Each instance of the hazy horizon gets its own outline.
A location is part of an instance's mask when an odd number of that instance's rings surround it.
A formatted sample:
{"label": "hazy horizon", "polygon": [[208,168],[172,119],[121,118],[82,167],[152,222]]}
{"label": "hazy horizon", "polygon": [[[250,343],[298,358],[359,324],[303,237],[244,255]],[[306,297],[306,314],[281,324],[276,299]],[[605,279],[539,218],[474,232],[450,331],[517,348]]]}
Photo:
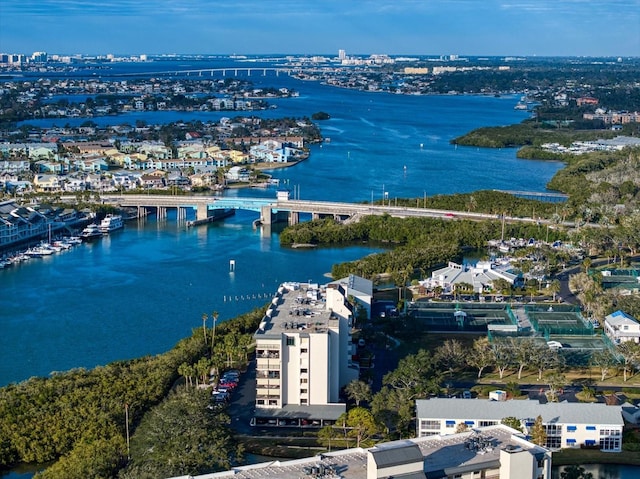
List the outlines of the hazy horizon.
{"label": "hazy horizon", "polygon": [[640,57],[640,0],[451,0],[326,0],[322,2],[283,0],[264,1],[244,0],[225,2],[218,0],[193,0],[187,4],[170,0],[106,0],[100,3],[87,0],[4,0],[0,5],[0,51],[7,53],[30,53],[42,51],[73,55],[130,55],[193,54],[210,51],[221,55],[238,54],[266,55],[271,54],[309,55],[318,52],[335,55],[340,48],[353,55],[371,53],[412,56],[421,55],[575,57]]}

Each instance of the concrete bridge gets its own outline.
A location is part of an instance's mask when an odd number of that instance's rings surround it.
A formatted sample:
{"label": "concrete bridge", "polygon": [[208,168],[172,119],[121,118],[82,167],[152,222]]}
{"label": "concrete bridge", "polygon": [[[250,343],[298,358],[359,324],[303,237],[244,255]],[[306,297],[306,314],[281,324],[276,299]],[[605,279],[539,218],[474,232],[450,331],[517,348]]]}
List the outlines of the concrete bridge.
{"label": "concrete bridge", "polygon": [[330,67],[324,68],[281,67],[228,67],[226,68],[215,68],[199,69],[177,70],[156,71],[129,73],[122,73],[114,74],[111,76],[124,77],[172,77],[177,76],[212,77],[218,75],[225,77],[228,75],[237,77],[240,73],[250,77],[256,74],[266,76],[268,72],[278,77],[281,73],[288,75],[297,74],[302,72],[309,73],[316,73],[328,71]]}
{"label": "concrete bridge", "polygon": [[[332,217],[341,221],[355,221],[359,217],[370,215],[388,215],[396,217],[427,217],[447,219],[494,220],[502,219],[502,215],[412,207],[322,201],[289,199],[284,196],[278,198],[224,197],[214,196],[134,195],[102,196],[102,202],[125,207],[137,208],[139,212],[138,216],[144,216],[147,209],[155,209],[159,218],[164,218],[168,209],[175,208],[179,219],[186,219],[186,213],[189,209],[197,211],[195,224],[206,223],[219,217],[231,210],[243,209],[258,212],[260,216],[259,221],[266,225],[285,220],[290,224],[297,224],[301,213],[311,214],[312,218]],[[508,221],[515,221],[547,224],[552,222],[530,218],[504,217]]]}

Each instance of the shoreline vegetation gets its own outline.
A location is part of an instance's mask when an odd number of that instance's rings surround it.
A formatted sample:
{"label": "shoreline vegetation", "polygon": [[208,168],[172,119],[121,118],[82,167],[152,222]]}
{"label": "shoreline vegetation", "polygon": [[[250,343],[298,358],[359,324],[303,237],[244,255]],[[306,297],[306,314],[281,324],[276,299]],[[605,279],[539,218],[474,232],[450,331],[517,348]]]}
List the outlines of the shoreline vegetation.
{"label": "shoreline vegetation", "polygon": [[[117,477],[121,479],[142,479],[225,470],[242,457],[243,447],[229,428],[230,419],[224,409],[209,409],[209,391],[201,386],[207,384],[212,372],[231,367],[245,368],[252,351],[252,336],[264,314],[264,306],[208,328],[209,315],[203,315],[203,324],[165,353],[112,363],[89,370],[79,368],[0,387],[0,472],[20,463],[52,464],[36,476],[40,479],[72,479],[84,477]],[[640,250],[640,172],[640,148],[613,153],[593,153],[578,157],[540,158],[565,161],[565,167],[551,180],[549,187],[569,194],[569,200],[561,206],[530,200],[522,200],[503,193],[482,191],[466,194],[400,199],[398,204],[470,211],[530,216],[533,208],[540,217],[557,219],[553,229],[539,224],[524,225],[484,222],[402,219],[387,217],[368,217],[348,226],[329,220],[318,220],[285,228],[280,237],[281,244],[304,248],[357,241],[386,243],[393,249],[348,263],[333,266],[332,277],[357,274],[371,279],[383,273],[400,288],[438,264],[459,258],[465,249],[484,247],[487,241],[501,236],[575,241],[584,245],[589,257],[614,255],[622,264],[624,256]],[[507,127],[482,128],[451,141],[456,144],[499,148],[516,146],[528,148],[521,154],[536,155],[540,144],[550,141],[560,142],[603,135],[605,129],[584,132],[544,129],[529,123]],[[423,391],[440,390],[438,366],[430,353],[421,349],[388,374],[389,381],[427,365],[418,379]],[[595,462],[638,465],[640,460],[636,451],[616,454],[574,450],[554,454],[554,462],[559,465]],[[411,418],[407,398],[390,388],[380,392],[380,402]],[[559,272],[563,257],[551,256],[550,273]],[[575,231],[564,231],[559,220],[575,219]],[[600,290],[594,299],[604,307],[612,306]],[[410,420],[394,417],[405,428],[400,433],[410,430]],[[585,222],[599,222],[603,228],[580,228]],[[292,166],[296,163],[256,167],[265,170]],[[273,443],[258,447],[261,452],[272,450]],[[638,299],[628,302],[640,312]],[[128,430],[131,434],[131,446],[127,446]]]}

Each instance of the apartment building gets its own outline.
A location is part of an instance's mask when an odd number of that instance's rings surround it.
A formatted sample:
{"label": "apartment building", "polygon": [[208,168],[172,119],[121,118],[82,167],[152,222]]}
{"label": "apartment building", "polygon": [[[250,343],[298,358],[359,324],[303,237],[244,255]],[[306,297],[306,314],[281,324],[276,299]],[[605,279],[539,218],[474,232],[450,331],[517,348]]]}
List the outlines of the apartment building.
{"label": "apartment building", "polygon": [[528,436],[536,418],[541,415],[547,435],[546,447],[550,449],[589,447],[611,452],[621,452],[623,425],[622,406],[611,406],[601,403],[543,403],[533,400],[494,401],[477,399],[434,398],[416,401],[417,425],[417,436],[422,437],[432,435],[445,435],[454,433],[461,423],[470,428],[500,424],[502,418],[513,417],[521,421],[521,425]]}
{"label": "apartment building", "polygon": [[337,311],[327,306],[327,288],[313,283],[297,283],[289,282],[280,286],[254,336],[256,343],[256,408],[253,425],[320,426],[333,423],[345,410],[345,404],[340,402],[339,394],[342,387],[359,377],[358,365],[351,361],[354,350],[350,334],[352,318],[348,309]]}

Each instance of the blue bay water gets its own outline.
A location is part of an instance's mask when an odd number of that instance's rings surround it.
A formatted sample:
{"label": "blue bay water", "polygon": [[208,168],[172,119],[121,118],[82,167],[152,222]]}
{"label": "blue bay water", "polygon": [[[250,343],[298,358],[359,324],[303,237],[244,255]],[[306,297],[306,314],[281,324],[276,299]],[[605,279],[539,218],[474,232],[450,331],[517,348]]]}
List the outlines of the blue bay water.
{"label": "blue bay water", "polygon": [[[188,230],[170,215],[166,223],[151,219],[127,224],[125,230],[58,255],[0,271],[0,385],[75,367],[91,367],[113,361],[164,352],[202,323],[202,314],[218,311],[222,321],[266,303],[281,281],[325,281],[332,265],[381,250],[369,247],[321,248],[308,250],[280,248],[276,227],[270,232],[251,228],[256,213],[238,212],[236,216],[215,224]],[[407,96],[351,91],[285,77],[252,75],[250,79],[258,86],[285,86],[297,90],[301,97],[271,101],[278,109],[247,113],[261,117],[308,116],[320,110],[328,112],[332,119],[318,124],[330,142],[313,146],[311,158],[295,167],[270,172],[304,199],[324,199],[336,201],[366,201],[383,197],[418,197],[486,189],[545,191],[545,185],[562,164],[517,159],[514,149],[491,150],[453,146],[448,141],[476,127],[513,124],[525,119],[527,114],[513,109],[520,96]],[[181,120],[218,121],[222,116],[235,117],[242,112],[164,112],[140,112],[90,119],[98,124],[166,123]],[[176,62],[119,65],[114,73],[177,70]],[[609,479],[637,478],[637,467],[606,465],[605,469],[589,470]],[[262,66],[251,63],[231,63],[226,59],[195,65],[181,61],[179,69],[229,66]],[[39,126],[81,125],[86,119],[72,118],[29,121]],[[275,196],[275,190],[227,190],[227,196]],[[28,469],[11,471],[6,479],[30,479],[35,471]],[[229,260],[236,260],[236,272],[229,272]],[[94,77],[94,70],[75,74]],[[108,79],[108,71],[98,75]]]}
{"label": "blue bay water", "polygon": [[[166,222],[156,222],[153,217],[140,224],[128,224],[125,230],[92,244],[83,245],[63,254],[0,271],[0,385],[75,367],[91,367],[111,361],[164,352],[201,323],[201,314],[219,310],[221,321],[264,304],[282,281],[325,281],[332,264],[354,259],[379,250],[367,247],[325,248],[294,250],[279,247],[277,231],[267,233],[251,228],[256,213],[240,212],[234,217],[217,224],[188,229],[171,218]],[[334,201],[367,201],[381,198],[386,191],[390,199],[490,189],[545,191],[545,185],[562,164],[517,159],[514,149],[490,150],[452,146],[449,140],[479,126],[516,124],[527,116],[513,108],[520,96],[406,96],[341,89],[284,76],[251,76],[256,85],[292,87],[301,94],[297,98],[270,100],[279,108],[247,113],[263,117],[308,116],[320,110],[328,112],[332,119],[318,123],[329,142],[313,146],[311,157],[297,166],[270,172],[303,199],[324,199]],[[157,124],[180,120],[218,121],[221,117],[241,115],[234,112],[142,112],[91,119],[98,124],[134,124],[137,119]],[[275,190],[238,189],[225,192],[229,196],[275,196]],[[50,119],[28,122],[42,126],[81,123],[86,119]],[[230,275],[228,262],[234,258],[237,264],[236,272]]]}

